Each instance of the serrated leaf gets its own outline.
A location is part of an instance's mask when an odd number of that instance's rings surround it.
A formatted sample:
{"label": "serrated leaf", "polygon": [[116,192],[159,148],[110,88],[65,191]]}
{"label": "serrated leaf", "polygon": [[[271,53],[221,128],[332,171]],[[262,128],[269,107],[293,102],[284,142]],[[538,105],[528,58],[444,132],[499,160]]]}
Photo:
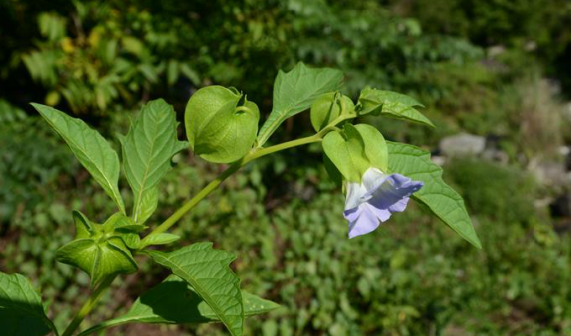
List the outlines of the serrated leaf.
{"label": "serrated leaf", "polygon": [[[210,306],[198,295],[194,289],[178,276],[171,275],[163,282],[142,295],[138,298],[125,315],[102,323],[91,328],[80,335],[87,335],[106,328],[128,323],[153,323],[176,324],[193,324],[215,322],[220,321]],[[278,304],[246,292],[242,292],[243,296],[245,316],[252,316],[269,312],[280,307]]]}
{"label": "serrated leaf", "polygon": [[284,121],[288,118],[309,108],[315,99],[322,94],[339,90],[343,77],[343,73],[339,70],[328,68],[310,68],[299,62],[291,71],[286,73],[280,70],[277,76],[274,84],[273,101],[273,106],[272,111],[260,130],[258,136],[258,146],[261,147]]}
{"label": "serrated leaf", "polygon": [[92,129],[80,119],[70,117],[64,113],[51,107],[39,104],[31,104],[66,142],[78,160],[88,171],[114,201],[122,213],[126,213],[124,203],[118,188],[118,182],[120,170],[119,158],[115,150],[113,150],[107,141],[96,131]]}
{"label": "serrated leaf", "polygon": [[243,335],[244,311],[242,295],[240,289],[240,280],[230,269],[229,265],[235,258],[235,254],[213,249],[211,243],[197,243],[169,253],[157,251],[147,251],[154,261],[170,269],[176,275],[183,279],[194,288],[197,293],[207,302],[217,316],[225,325],[233,336],[239,336]]}
{"label": "serrated leaf", "polygon": [[152,208],[156,208],[156,203],[150,202],[155,200],[153,195],[146,194],[156,192],[155,188],[163,177],[171,168],[171,159],[175,154],[188,146],[188,143],[177,140],[177,128],[176,115],[172,106],[161,99],[150,101],[143,107],[140,114],[131,127],[127,135],[122,142],[125,175],[134,194],[133,220],[138,224],[142,224],[150,215]]}
{"label": "serrated leaf", "polygon": [[141,243],[140,248],[143,248],[152,245],[164,245],[169,244],[176,241],[180,239],[180,236],[168,233],[159,233],[161,234],[154,235],[150,235],[144,238]]}
{"label": "serrated leaf", "polygon": [[59,335],[54,325],[45,314],[40,295],[35,290],[30,282],[23,276],[19,274],[7,274],[0,272],[0,324],[3,336],[19,336],[23,335],[30,336],[43,336],[53,331],[57,335]]}
{"label": "serrated leaf", "polygon": [[476,247],[481,248],[481,244],[475,231],[471,220],[461,196],[444,182],[442,178],[442,169],[430,160],[430,153],[420,148],[406,144],[391,142],[387,142],[389,153],[389,172],[402,174],[412,179],[424,182],[424,186],[411,197],[424,205],[434,214],[461,236]]}
{"label": "serrated leaf", "polygon": [[366,87],[368,88],[363,89],[358,100],[361,105],[360,115],[371,113],[414,122],[423,124],[431,127],[435,127],[433,123],[414,107],[422,107],[424,106],[411,97],[396,92],[373,89]]}

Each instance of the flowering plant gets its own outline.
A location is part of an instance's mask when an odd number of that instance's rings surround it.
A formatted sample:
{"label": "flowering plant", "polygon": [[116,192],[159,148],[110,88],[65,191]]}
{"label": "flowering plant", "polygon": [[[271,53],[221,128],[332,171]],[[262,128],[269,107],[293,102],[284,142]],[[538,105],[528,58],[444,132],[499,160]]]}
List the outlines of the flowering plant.
{"label": "flowering plant", "polygon": [[[346,198],[344,216],[348,220],[348,238],[370,233],[395,213],[404,211],[411,197],[477,248],[480,244],[461,197],[441,180],[442,169],[431,162],[429,153],[415,146],[385,141],[378,129],[366,124],[353,124],[358,117],[369,114],[419,123],[432,127],[432,123],[416,109],[420,104],[409,96],[365,87],[356,102],[339,92],[343,76],[339,70],[310,68],[300,63],[289,72],[279,72],[274,85],[273,109],[259,131],[259,108],[237,89],[214,86],[203,87],[191,96],[185,111],[186,141],[179,141],[174,108],[161,99],[148,102],[132,124],[128,133],[120,137],[122,160],[106,139],[83,122],[51,107],[38,104],[32,105],[64,140],[79,161],[115,203],[118,210],[102,223],[96,223],[77,210],[72,213],[76,231],[76,238],[57,250],[57,261],[74,266],[89,274],[91,281],[91,295],[64,331],[58,331],[47,315],[39,294],[23,275],[0,273],[0,320],[9,335],[41,336],[50,333],[66,336],[73,335],[105,291],[119,275],[137,272],[138,266],[132,255],[142,255],[173,273],[161,283],[140,296],[125,315],[101,322],[82,331],[77,335],[88,335],[119,324],[140,323],[188,324],[222,322],[233,336],[242,336],[245,317],[265,313],[276,308],[277,304],[241,290],[239,277],[228,266],[237,257],[229,252],[213,249],[211,243],[199,242],[167,253],[156,246],[170,244],[180,238],[167,231],[226,179],[245,165],[262,156],[309,143],[321,143],[324,151],[324,163],[329,175],[343,186]],[[189,147],[197,155],[210,162],[230,164],[226,170],[159,225],[154,225],[152,218],[160,197],[157,186],[171,167],[172,156]],[[271,146],[265,144],[285,120],[308,109],[315,134]],[[118,186],[121,167],[132,192],[133,205],[126,206]]]}

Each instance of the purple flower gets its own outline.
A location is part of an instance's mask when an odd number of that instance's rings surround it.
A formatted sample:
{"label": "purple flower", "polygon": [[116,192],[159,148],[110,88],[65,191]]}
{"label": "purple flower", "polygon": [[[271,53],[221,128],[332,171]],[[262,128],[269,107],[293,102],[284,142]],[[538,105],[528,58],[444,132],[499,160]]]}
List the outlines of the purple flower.
{"label": "purple flower", "polygon": [[347,188],[347,195],[345,205],[344,217],[349,221],[349,239],[372,232],[383,222],[389,219],[394,212],[401,212],[405,210],[411,194],[417,191],[423,186],[423,182],[418,181],[414,181],[400,174],[394,174],[388,175],[375,168],[369,168],[363,176],[362,183],[348,183]]}

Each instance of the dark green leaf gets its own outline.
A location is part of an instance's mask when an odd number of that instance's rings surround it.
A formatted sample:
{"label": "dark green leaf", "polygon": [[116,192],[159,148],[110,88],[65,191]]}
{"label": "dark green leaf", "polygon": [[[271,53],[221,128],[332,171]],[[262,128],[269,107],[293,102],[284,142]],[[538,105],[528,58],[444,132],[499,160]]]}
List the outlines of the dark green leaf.
{"label": "dark green leaf", "polygon": [[242,295],[240,289],[240,279],[231,271],[229,264],[235,259],[235,255],[228,252],[212,249],[212,243],[197,243],[169,253],[154,251],[147,252],[156,262],[170,269],[173,273],[186,281],[204,300],[211,307],[215,314],[226,326],[233,336],[241,336],[243,332],[244,318],[244,311]]}
{"label": "dark green leaf", "polygon": [[35,290],[29,281],[23,276],[19,274],[7,274],[0,272],[0,322],[1,334],[5,336],[43,336],[53,331],[57,336],[58,333],[55,327],[45,314],[40,295]]}
{"label": "dark green leaf", "polygon": [[76,157],[80,162],[103,188],[108,195],[114,200],[122,213],[126,213],[123,201],[118,188],[118,182],[120,170],[120,165],[118,155],[111,147],[107,141],[96,131],[92,129],[81,120],[67,116],[66,114],[51,107],[39,104],[32,104],[34,107],[51,126],[56,130],[69,146]]}
{"label": "dark green leaf", "polygon": [[[110,327],[128,323],[154,323],[177,324],[191,324],[215,322],[219,322],[218,318],[210,306],[198,295],[194,289],[183,280],[177,276],[171,275],[162,283],[143,294],[135,302],[127,313],[121,317],[106,321],[85,331],[82,335],[92,333]],[[245,316],[250,316],[267,313],[275,309],[279,308],[279,305],[271,301],[263,299],[255,295],[246,292],[242,292],[243,296]]]}

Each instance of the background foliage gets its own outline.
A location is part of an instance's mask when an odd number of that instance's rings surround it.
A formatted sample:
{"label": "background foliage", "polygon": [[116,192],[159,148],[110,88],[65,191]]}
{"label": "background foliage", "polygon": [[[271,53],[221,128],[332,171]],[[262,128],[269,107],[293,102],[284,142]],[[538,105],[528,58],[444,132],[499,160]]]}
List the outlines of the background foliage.
{"label": "background foliage", "polygon": [[[27,104],[32,101],[48,104],[78,116],[96,126],[119,149],[116,132],[126,133],[128,121],[145,101],[160,97],[174,105],[180,121],[188,97],[200,87],[212,84],[238,87],[259,105],[263,120],[270,110],[273,80],[278,69],[290,69],[296,62],[340,68],[346,74],[344,92],[353,98],[364,85],[408,93],[426,105],[425,113],[436,123],[436,131],[385,119],[378,126],[388,139],[421,144],[439,154],[439,140],[462,131],[486,137],[486,148],[502,154],[498,161],[475,156],[447,159],[445,179],[463,193],[485,249],[477,252],[440,223],[435,223],[417,207],[397,217],[376,233],[350,241],[346,239],[346,225],[341,215],[343,199],[320,165],[321,153],[312,146],[282,153],[249,166],[198,207],[174,232],[182,236],[180,244],[212,239],[217,247],[239,252],[235,267],[248,291],[281,303],[283,307],[268,316],[248,320],[247,333],[268,336],[311,335],[562,335],[571,333],[571,255],[567,213],[546,206],[550,200],[566,196],[567,182],[548,183],[536,177],[534,167],[566,161],[559,153],[570,140],[568,106],[563,103],[571,89],[571,34],[566,24],[571,18],[571,4],[564,0],[474,1],[470,0],[358,1],[290,0],[238,1],[36,1],[8,0],[0,2],[0,30],[4,46],[0,51],[0,271],[19,272],[33,279],[50,302],[64,303],[54,315],[57,325],[65,322],[87,292],[87,276],[55,261],[55,249],[73,239],[71,209],[78,209],[97,221],[114,206]],[[149,222],[159,222],[223,168],[210,165],[185,151],[174,157],[178,164],[167,176],[159,211]],[[144,277],[127,276],[105,308],[97,311],[91,322],[125,309],[143,290],[165,278],[161,270],[153,269]],[[217,325],[181,328],[149,326],[111,329],[107,335],[224,335]],[[311,131],[308,114],[299,114],[271,140],[289,139]]]}

